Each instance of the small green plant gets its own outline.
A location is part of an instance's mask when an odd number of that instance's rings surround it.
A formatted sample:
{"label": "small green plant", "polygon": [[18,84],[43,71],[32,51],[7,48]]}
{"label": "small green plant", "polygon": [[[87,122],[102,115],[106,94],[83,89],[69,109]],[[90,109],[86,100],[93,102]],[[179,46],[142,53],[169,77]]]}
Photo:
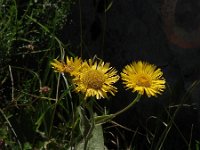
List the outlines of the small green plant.
{"label": "small green plant", "polygon": [[[55,59],[51,64],[56,72],[60,72],[66,84],[66,87],[72,87],[77,94],[79,94],[79,101],[78,105],[73,106],[74,98],[70,96],[71,97],[72,105],[73,109],[77,115],[75,119],[79,128],[77,129],[80,134],[72,136],[80,140],[75,142],[70,146],[76,149],[80,149],[88,150],[97,148],[98,149],[104,149],[104,139],[103,135],[102,124],[109,122],[114,118],[126,111],[139,101],[142,95],[146,93],[149,97],[156,96],[162,92],[165,88],[165,80],[162,76],[162,71],[155,66],[144,62],[134,62],[130,65],[126,66],[121,74],[123,82],[128,89],[132,89],[133,92],[138,92],[137,97],[126,107],[112,114],[107,114],[100,112],[103,114],[98,115],[95,111],[97,100],[103,98],[108,98],[108,92],[114,96],[117,91],[117,89],[113,84],[118,81],[119,77],[116,70],[112,66],[111,68],[109,63],[105,63],[101,60],[98,61],[90,59],[84,61],[80,58],[66,58],[66,63],[63,61],[59,61]],[[67,79],[64,73],[65,73],[71,77],[71,83],[68,85]]]}
{"label": "small green plant", "polygon": [[[46,119],[50,119],[51,111],[55,105],[51,104],[56,100],[50,97],[55,94],[51,92],[50,87],[54,87],[54,82],[48,79],[55,77],[50,71],[50,68],[48,67],[50,59],[55,57],[56,50],[58,49],[62,50],[66,46],[56,37],[59,36],[59,32],[68,21],[68,17],[72,5],[75,2],[71,0],[63,1],[48,1],[44,0],[40,1],[34,0],[30,0],[25,2],[13,0],[0,0],[0,81],[0,98],[1,102],[0,105],[1,111],[0,130],[1,128],[0,140],[2,144],[5,149],[28,149],[44,147],[48,144],[49,137],[45,137],[43,133],[37,128],[41,127],[45,131],[49,130],[46,126]],[[45,114],[45,121],[42,121],[43,126],[40,126],[40,121]]]}

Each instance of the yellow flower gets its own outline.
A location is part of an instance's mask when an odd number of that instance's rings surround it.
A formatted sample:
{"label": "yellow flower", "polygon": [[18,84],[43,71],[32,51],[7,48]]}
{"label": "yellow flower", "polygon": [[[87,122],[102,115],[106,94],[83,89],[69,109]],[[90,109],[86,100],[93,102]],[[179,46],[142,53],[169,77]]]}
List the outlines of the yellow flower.
{"label": "yellow flower", "polygon": [[105,98],[107,98],[107,93],[112,93],[110,94],[115,95],[115,92],[117,92],[117,88],[116,87],[111,84],[113,84],[118,81],[119,77],[117,74],[117,72],[114,68],[110,67],[110,65],[109,63],[105,63],[102,61],[101,61],[98,63],[97,61],[93,62],[90,58],[89,62],[85,61],[81,71],[79,73],[73,80],[75,85],[76,85],[75,90],[77,92],[81,92],[85,95],[85,99],[88,97],[96,96],[96,99]]}
{"label": "yellow flower", "polygon": [[132,89],[133,92],[137,91],[139,94],[143,95],[145,91],[148,97],[154,96],[157,97],[157,94],[161,94],[161,92],[163,92],[165,88],[165,84],[166,82],[164,78],[163,77],[163,73],[160,68],[158,68],[154,65],[150,64],[146,62],[138,61],[139,62],[134,62],[129,65],[125,66],[125,67],[122,72],[121,75],[123,82],[127,88],[128,89]]}
{"label": "yellow flower", "polygon": [[77,71],[78,72],[82,65],[82,61],[81,58],[75,57],[76,58],[70,57],[71,58],[67,57],[66,58],[66,63],[62,62],[61,62],[56,59],[52,60],[55,62],[51,62],[52,68],[57,72],[69,73],[72,76],[76,75]]}
{"label": "yellow flower", "polygon": [[70,58],[66,57],[66,61],[65,70],[66,73],[70,73],[70,75],[74,76],[78,73],[82,66],[82,59],[77,57],[73,58],[72,57]]}
{"label": "yellow flower", "polygon": [[64,72],[65,68],[64,70],[65,66],[64,62],[61,62],[56,59],[52,60],[55,61],[50,63],[51,64],[53,69],[57,72]]}

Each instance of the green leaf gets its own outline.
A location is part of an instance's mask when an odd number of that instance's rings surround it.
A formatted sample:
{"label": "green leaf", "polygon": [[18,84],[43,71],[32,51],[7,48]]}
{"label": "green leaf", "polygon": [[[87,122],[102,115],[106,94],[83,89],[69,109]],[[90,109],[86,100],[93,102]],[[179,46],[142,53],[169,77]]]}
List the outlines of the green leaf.
{"label": "green leaf", "polygon": [[81,133],[83,137],[86,137],[91,127],[92,126],[90,121],[87,117],[85,111],[82,107],[79,107],[78,110],[80,117],[80,122],[79,126]]}
{"label": "green leaf", "polygon": [[82,135],[82,140],[77,144],[76,149],[79,150],[104,150],[104,140],[102,126],[100,125],[95,125],[94,122],[94,118],[96,115],[96,113],[92,114],[94,113],[91,114],[92,118],[88,118],[85,111],[82,107],[79,107],[80,121],[80,128]]}
{"label": "green leaf", "polygon": [[[88,142],[86,150],[105,150],[104,141],[102,126],[100,125],[95,125],[94,130],[93,128],[92,134]],[[84,138],[77,146],[77,148],[76,146],[77,150],[84,150],[85,142]]]}
{"label": "green leaf", "polygon": [[103,124],[112,120],[115,116],[112,114],[108,115],[97,116],[94,118],[95,122],[96,125],[101,124]]}
{"label": "green leaf", "polygon": [[24,145],[23,149],[26,150],[32,150],[32,147],[30,143],[29,142],[25,142],[27,143],[24,143]]}

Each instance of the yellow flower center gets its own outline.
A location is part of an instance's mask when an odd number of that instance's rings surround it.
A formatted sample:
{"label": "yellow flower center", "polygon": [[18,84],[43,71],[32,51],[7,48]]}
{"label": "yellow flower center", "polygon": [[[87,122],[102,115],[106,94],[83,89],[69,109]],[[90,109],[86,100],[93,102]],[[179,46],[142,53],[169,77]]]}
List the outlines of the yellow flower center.
{"label": "yellow flower center", "polygon": [[136,84],[139,86],[148,87],[152,86],[151,85],[151,83],[148,77],[141,75],[143,76],[139,76]]}
{"label": "yellow flower center", "polygon": [[88,87],[86,88],[91,88],[97,90],[101,89],[104,82],[105,82],[104,75],[104,74],[97,70],[91,70],[87,72],[83,77],[83,83]]}

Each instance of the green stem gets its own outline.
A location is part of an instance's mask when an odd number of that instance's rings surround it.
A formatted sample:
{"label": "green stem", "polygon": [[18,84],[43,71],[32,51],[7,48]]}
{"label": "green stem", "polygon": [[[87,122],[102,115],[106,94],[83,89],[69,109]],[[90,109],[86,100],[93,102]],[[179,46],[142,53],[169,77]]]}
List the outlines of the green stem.
{"label": "green stem", "polygon": [[52,116],[50,121],[49,134],[49,138],[50,136],[52,131],[53,123],[56,111],[56,109],[58,101],[59,97],[58,99],[59,95],[59,92],[60,80],[61,75],[59,73],[58,79],[56,93],[56,101],[54,105],[56,105],[53,107],[55,107],[53,111]]}
{"label": "green stem", "polygon": [[141,96],[139,93],[136,98],[127,106],[121,110],[113,114],[110,115],[113,115],[115,117],[123,113],[129,109],[130,108],[136,103],[140,100]]}
{"label": "green stem", "polygon": [[94,99],[90,99],[92,100],[88,103],[88,109],[90,117],[90,127],[86,136],[85,137],[84,150],[87,150],[88,146],[88,143],[92,133],[94,129],[95,123],[94,122],[94,117],[93,119],[94,115],[93,107]]}
{"label": "green stem", "polygon": [[102,124],[107,122],[111,120],[117,116],[123,113],[129,109],[130,108],[136,103],[140,100],[141,96],[139,93],[136,98],[127,106],[121,110],[113,114],[106,115],[100,116],[95,117],[95,124]]}

